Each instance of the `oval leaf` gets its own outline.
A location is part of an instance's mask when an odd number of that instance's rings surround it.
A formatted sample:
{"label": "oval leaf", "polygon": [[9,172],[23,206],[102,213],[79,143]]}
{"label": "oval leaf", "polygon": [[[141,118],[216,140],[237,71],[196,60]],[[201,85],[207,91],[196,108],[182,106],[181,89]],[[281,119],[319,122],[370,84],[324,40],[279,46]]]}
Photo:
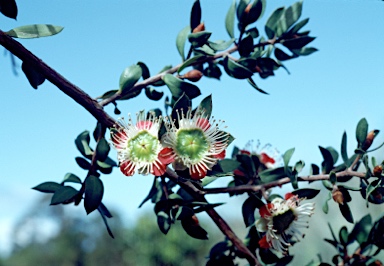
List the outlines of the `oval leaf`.
{"label": "oval leaf", "polygon": [[79,192],[75,189],[73,187],[67,186],[63,186],[58,189],[55,192],[51,200],[50,206],[51,205],[57,205],[57,204],[70,202]]}
{"label": "oval leaf", "polygon": [[292,192],[292,194],[296,195],[300,198],[312,199],[313,198],[321,191],[317,189],[306,188],[302,188],[304,189],[298,189]]}
{"label": "oval leaf", "polygon": [[71,173],[67,173],[64,178],[63,182],[70,182],[77,183],[81,183],[81,179],[75,175]]}
{"label": "oval leaf", "polygon": [[45,193],[53,193],[55,192],[63,186],[58,183],[54,182],[44,182],[32,188],[32,189]]}
{"label": "oval leaf", "polygon": [[228,75],[237,79],[245,79],[250,78],[253,74],[253,72],[252,71],[236,62],[233,61],[227,57],[225,57],[223,61],[224,68],[226,72]]}
{"label": "oval leaf", "polygon": [[206,57],[204,56],[206,55],[197,55],[187,60],[182,64],[178,70],[178,74],[179,73],[187,67],[191,65],[196,62],[202,58]]}
{"label": "oval leaf", "polygon": [[11,18],[16,19],[18,13],[18,9],[15,0],[7,0],[5,1],[0,1],[0,12],[5,16]]}
{"label": "oval leaf", "polygon": [[101,138],[97,144],[96,148],[96,152],[98,160],[103,161],[108,157],[108,154],[110,150],[110,147],[108,143],[105,139],[106,138]]}
{"label": "oval leaf", "polygon": [[46,37],[54,35],[60,33],[64,28],[60,26],[56,26],[48,24],[34,24],[32,25],[27,25],[18,27],[6,32],[5,33],[9,36],[16,38],[25,38],[23,39],[33,38]]}
{"label": "oval leaf", "polygon": [[141,78],[142,74],[142,68],[138,65],[132,65],[128,67],[122,72],[119,82],[120,91],[127,91],[132,88],[137,81]]}
{"label": "oval leaf", "polygon": [[189,99],[193,99],[200,95],[201,94],[200,89],[196,86],[190,83],[189,83],[177,78],[170,74],[165,74],[162,79],[166,84],[170,90],[174,99],[179,99],[182,95],[184,92],[188,97]]}
{"label": "oval leaf", "polygon": [[234,29],[234,23],[236,7],[236,0],[233,0],[231,5],[226,15],[225,20],[225,24],[226,30],[229,35],[231,38],[235,38]]}
{"label": "oval leaf", "polygon": [[76,157],[75,159],[77,163],[81,168],[85,170],[89,170],[91,166],[91,164],[85,159],[81,157]]}
{"label": "oval leaf", "polygon": [[356,138],[358,142],[359,146],[361,146],[365,140],[367,136],[368,132],[368,124],[366,119],[364,118],[362,118],[358,123],[357,127],[356,128]]}
{"label": "oval leaf", "polygon": [[179,53],[182,58],[183,62],[185,59],[185,53],[184,48],[185,50],[185,44],[188,36],[191,31],[191,30],[190,26],[187,26],[184,28],[178,33],[176,41],[176,46]]}
{"label": "oval leaf", "polygon": [[198,109],[199,108],[200,110],[204,110],[204,113],[207,118],[211,117],[212,109],[212,96],[210,95],[206,97],[200,102]]}
{"label": "oval leaf", "polygon": [[43,75],[33,67],[23,62],[22,65],[22,70],[26,76],[31,86],[35,89],[37,89],[39,85],[41,85],[45,80],[45,79],[44,75]]}
{"label": "oval leaf", "polygon": [[97,177],[90,175],[85,180],[84,202],[84,206],[87,213],[88,214],[98,208],[101,202],[103,195],[104,189],[102,181]]}

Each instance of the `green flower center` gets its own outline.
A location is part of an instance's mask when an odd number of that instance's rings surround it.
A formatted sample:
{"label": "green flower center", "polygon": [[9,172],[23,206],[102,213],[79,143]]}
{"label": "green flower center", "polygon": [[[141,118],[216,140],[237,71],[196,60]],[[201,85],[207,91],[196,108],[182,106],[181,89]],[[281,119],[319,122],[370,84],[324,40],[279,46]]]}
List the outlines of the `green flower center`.
{"label": "green flower center", "polygon": [[295,216],[292,210],[290,209],[287,210],[287,211],[281,214],[279,214],[273,217],[273,227],[276,231],[277,234],[282,234],[290,225],[295,219]]}
{"label": "green flower center", "polygon": [[158,155],[157,152],[158,147],[159,143],[158,138],[157,138],[149,133],[145,130],[137,134],[136,136],[129,140],[127,146],[130,151],[131,160],[136,162],[140,161],[151,162],[155,161]]}
{"label": "green flower center", "polygon": [[203,131],[200,129],[180,129],[177,134],[176,149],[175,149],[178,155],[185,158],[185,157],[189,158],[193,162],[197,162],[201,160],[209,150],[209,146]]}

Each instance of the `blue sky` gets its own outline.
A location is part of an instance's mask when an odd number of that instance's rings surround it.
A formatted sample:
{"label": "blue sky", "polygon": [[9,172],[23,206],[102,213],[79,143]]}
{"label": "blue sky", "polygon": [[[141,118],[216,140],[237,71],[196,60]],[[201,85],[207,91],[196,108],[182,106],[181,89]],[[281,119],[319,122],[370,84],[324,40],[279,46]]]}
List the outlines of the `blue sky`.
{"label": "blue sky", "polygon": [[[349,143],[348,149],[351,154],[355,146],[354,132],[357,123],[362,117],[366,117],[371,129],[382,127],[384,115],[382,110],[383,86],[384,3],[377,0],[304,0],[302,18],[311,17],[307,27],[317,39],[310,44],[320,50],[315,54],[286,62],[290,76],[282,68],[276,72],[276,76],[263,80],[256,78],[256,82],[271,95],[263,95],[254,90],[246,81],[235,80],[224,75],[221,81],[206,78],[197,83],[203,95],[194,101],[195,106],[205,96],[213,94],[213,116],[225,120],[229,130],[236,138],[234,145],[242,147],[251,139],[272,144],[282,152],[293,147],[297,148],[292,161],[302,159],[308,164],[321,162],[321,155],[317,145],[339,148],[342,134],[347,131]],[[19,13],[17,22],[0,15],[0,29],[5,31],[21,25],[45,23],[64,26],[64,31],[53,37],[29,40],[19,40],[22,44],[72,82],[95,98],[108,90],[117,89],[120,73],[128,66],[141,61],[147,64],[152,74],[157,73],[164,65],[181,63],[175,44],[176,34],[189,23],[189,14],[193,1],[67,1],[37,1],[18,1]],[[79,155],[74,144],[75,137],[84,130],[93,130],[95,123],[93,116],[47,81],[37,91],[33,90],[19,68],[19,76],[12,75],[9,56],[0,56],[2,108],[0,112],[2,124],[0,133],[1,145],[0,199],[3,204],[0,216],[0,226],[6,235],[9,227],[39,194],[29,188],[45,181],[60,181],[68,171],[84,178],[86,173],[77,166],[74,157]],[[128,223],[134,222],[135,217],[145,212],[136,208],[148,191],[152,182],[152,176],[125,177],[116,170],[112,175],[102,177],[105,187],[105,204],[123,212]],[[229,39],[224,27],[224,17],[232,1],[201,0],[203,19],[207,30],[213,32],[212,40]],[[157,107],[163,108],[163,101],[156,102],[148,101],[143,94],[132,100],[117,103],[123,115]],[[256,25],[263,34],[263,23],[275,8],[295,2],[289,1],[268,0],[265,15]],[[235,212],[220,211],[234,218],[241,215],[239,205]],[[112,106],[105,108],[115,117]],[[378,135],[377,143],[383,142],[383,135]],[[4,248],[5,243],[0,242],[0,250]],[[153,207],[149,204],[144,208],[148,210]],[[167,87],[161,88],[169,95]]]}

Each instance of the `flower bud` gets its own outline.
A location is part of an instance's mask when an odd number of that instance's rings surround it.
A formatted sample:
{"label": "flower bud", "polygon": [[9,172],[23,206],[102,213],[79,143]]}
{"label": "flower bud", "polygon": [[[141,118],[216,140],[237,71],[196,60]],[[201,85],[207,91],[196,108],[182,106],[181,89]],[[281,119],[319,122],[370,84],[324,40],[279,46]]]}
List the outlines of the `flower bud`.
{"label": "flower bud", "polygon": [[183,78],[190,80],[188,81],[196,82],[200,80],[203,75],[202,72],[196,69],[194,69],[188,72],[184,75],[183,74]]}
{"label": "flower bud", "polygon": [[197,27],[193,29],[192,33],[196,33],[201,32],[205,30],[205,26],[204,22],[201,22]]}
{"label": "flower bud", "polygon": [[199,225],[199,221],[196,215],[194,215],[191,217],[192,223],[192,225],[197,226]]}
{"label": "flower bud", "polygon": [[372,144],[375,137],[379,132],[379,130],[373,130],[368,133],[366,138],[364,142],[363,143],[361,148],[365,151],[369,149]]}
{"label": "flower bud", "polygon": [[373,175],[376,177],[381,177],[381,176],[383,169],[382,165],[378,165],[374,167],[373,171]]}
{"label": "flower bud", "polygon": [[332,196],[333,200],[339,204],[343,204],[344,202],[344,197],[341,191],[337,188],[332,191]]}

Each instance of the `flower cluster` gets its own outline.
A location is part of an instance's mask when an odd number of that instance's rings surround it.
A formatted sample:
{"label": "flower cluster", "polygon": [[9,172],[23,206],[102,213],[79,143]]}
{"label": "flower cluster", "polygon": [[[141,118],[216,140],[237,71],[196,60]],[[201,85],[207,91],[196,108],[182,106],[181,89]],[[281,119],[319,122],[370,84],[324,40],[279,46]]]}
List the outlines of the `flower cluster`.
{"label": "flower cluster", "polygon": [[290,244],[290,240],[294,237],[297,241],[302,235],[299,229],[304,227],[308,227],[308,222],[306,218],[312,216],[314,209],[314,203],[309,203],[301,204],[303,198],[299,198],[298,196],[291,193],[286,193],[285,199],[279,198],[274,198],[271,203],[266,204],[259,209],[260,217],[255,223],[257,231],[266,233],[264,236],[259,242],[260,248],[271,248],[285,253]]}
{"label": "flower cluster", "polygon": [[137,115],[137,121],[134,125],[130,116],[127,124],[123,119],[119,120],[119,124],[116,130],[112,132],[112,142],[117,152],[121,170],[125,175],[130,176],[136,172],[144,174],[152,174],[159,176],[165,173],[167,165],[172,163],[174,170],[184,170],[189,169],[190,176],[194,179],[201,179],[205,177],[208,171],[216,164],[218,159],[223,159],[225,156],[225,150],[228,145],[229,134],[219,129],[223,121],[217,121],[205,115],[203,110],[197,110],[194,114],[190,108],[184,115],[183,110],[177,112],[177,120],[172,120],[166,117],[164,120],[165,127],[167,131],[159,141],[158,134],[163,117],[157,117],[153,114],[150,114],[148,119],[143,119],[141,115]]}

